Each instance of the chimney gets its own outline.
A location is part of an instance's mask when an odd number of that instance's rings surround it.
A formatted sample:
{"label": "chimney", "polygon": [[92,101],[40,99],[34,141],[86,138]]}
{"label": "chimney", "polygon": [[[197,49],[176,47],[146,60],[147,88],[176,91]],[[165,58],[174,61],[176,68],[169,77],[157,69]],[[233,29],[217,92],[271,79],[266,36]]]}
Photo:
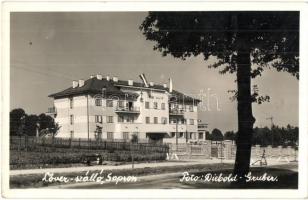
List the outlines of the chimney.
{"label": "chimney", "polygon": [[151,82],[149,83],[152,88],[154,86],[154,82]]}
{"label": "chimney", "polygon": [[113,81],[116,82],[118,82],[118,77],[113,77]]}
{"label": "chimney", "polygon": [[109,81],[110,81],[110,76],[106,76],[106,80]]}
{"label": "chimney", "polygon": [[79,82],[79,87],[85,86],[84,85],[84,81],[85,80],[81,79],[77,82]]}
{"label": "chimney", "polygon": [[128,85],[131,86],[133,85],[133,80],[128,80]]}
{"label": "chimney", "polygon": [[163,87],[166,88],[167,88],[167,84],[163,84]]}
{"label": "chimney", "polygon": [[78,81],[74,80],[73,83],[72,87],[74,88],[78,87]]}
{"label": "chimney", "polygon": [[171,93],[173,90],[173,85],[172,80],[173,79],[169,78],[169,92]]}
{"label": "chimney", "polygon": [[90,75],[91,80],[93,77],[94,79],[94,75]]}
{"label": "chimney", "polygon": [[102,80],[102,75],[101,74],[97,74],[96,76],[98,80]]}

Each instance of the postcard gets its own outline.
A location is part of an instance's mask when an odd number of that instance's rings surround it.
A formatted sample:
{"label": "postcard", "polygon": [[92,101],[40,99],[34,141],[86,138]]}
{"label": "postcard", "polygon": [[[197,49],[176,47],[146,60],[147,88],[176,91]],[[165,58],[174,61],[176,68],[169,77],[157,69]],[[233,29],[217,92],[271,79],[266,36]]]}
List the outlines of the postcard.
{"label": "postcard", "polygon": [[216,2],[129,2],[9,2],[3,1],[2,18],[2,103],[2,198],[176,198],[307,198],[307,100],[307,38],[307,5],[303,2]]}

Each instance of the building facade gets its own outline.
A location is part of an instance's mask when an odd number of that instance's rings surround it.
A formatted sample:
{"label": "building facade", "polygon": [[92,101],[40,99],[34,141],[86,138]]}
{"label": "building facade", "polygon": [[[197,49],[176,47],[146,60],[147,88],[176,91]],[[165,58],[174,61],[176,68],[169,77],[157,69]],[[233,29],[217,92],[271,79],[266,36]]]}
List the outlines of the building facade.
{"label": "building facade", "polygon": [[171,84],[168,88],[167,84],[159,85],[152,83],[141,83],[130,80],[126,81],[120,80],[116,77],[103,77],[98,74],[85,81],[84,80],[74,81],[72,87],[57,93],[49,95],[54,99],[54,108],[48,110],[55,118],[55,120],[61,127],[57,136],[69,138],[82,138],[117,141],[130,140],[133,136],[138,138],[138,142],[169,143],[185,143],[199,140],[201,137],[198,132],[198,104],[200,100],[187,96],[177,91],[173,90]]}

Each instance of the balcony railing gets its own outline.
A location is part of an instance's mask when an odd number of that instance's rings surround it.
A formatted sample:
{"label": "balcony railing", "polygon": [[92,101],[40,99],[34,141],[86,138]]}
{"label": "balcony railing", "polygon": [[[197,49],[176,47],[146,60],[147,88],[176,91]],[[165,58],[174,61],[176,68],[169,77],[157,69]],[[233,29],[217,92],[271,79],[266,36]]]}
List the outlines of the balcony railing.
{"label": "balcony railing", "polygon": [[184,115],[184,110],[182,109],[170,109],[169,112],[170,115]]}
{"label": "balcony railing", "polygon": [[115,112],[120,113],[134,113],[139,114],[140,112],[140,108],[138,107],[116,107]]}

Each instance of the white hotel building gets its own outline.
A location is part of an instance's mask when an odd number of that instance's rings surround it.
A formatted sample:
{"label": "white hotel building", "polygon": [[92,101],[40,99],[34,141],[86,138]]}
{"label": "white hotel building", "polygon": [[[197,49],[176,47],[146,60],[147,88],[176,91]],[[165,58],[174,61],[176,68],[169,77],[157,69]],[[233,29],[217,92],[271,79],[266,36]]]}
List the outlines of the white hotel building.
{"label": "white hotel building", "polygon": [[166,84],[160,85],[154,84],[153,82],[147,83],[144,77],[143,84],[131,80],[126,81],[120,80],[116,77],[104,77],[98,74],[85,81],[84,80],[74,81],[71,87],[60,92],[48,95],[54,99],[54,108],[49,109],[49,114],[53,115],[56,121],[61,127],[56,137],[86,138],[91,139],[114,140],[114,141],[123,140],[130,140],[133,134],[137,135],[140,142],[151,142],[182,143],[200,141],[204,141],[206,136],[198,132],[198,121],[197,106],[200,100],[185,95],[172,89],[172,82],[169,83],[169,88]]}

